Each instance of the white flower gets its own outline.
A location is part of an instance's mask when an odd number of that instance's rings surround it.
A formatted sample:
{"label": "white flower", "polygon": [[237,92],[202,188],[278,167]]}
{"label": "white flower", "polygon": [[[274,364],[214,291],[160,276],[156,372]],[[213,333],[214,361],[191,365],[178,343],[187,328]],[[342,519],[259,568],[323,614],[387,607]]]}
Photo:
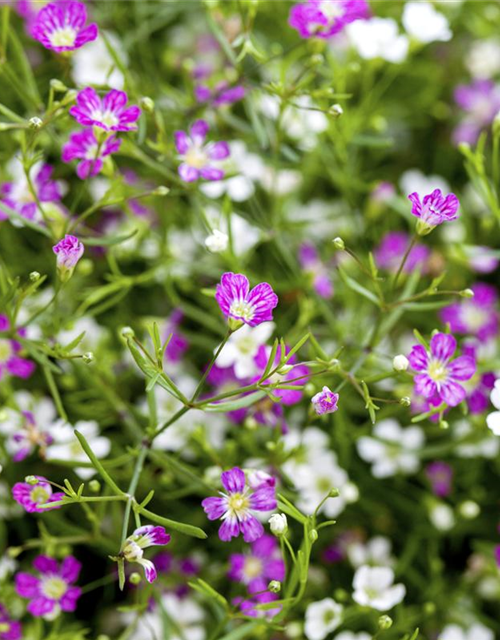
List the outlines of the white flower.
{"label": "white flower", "polygon": [[404,27],[408,34],[423,43],[429,43],[435,41],[449,41],[452,37],[452,35],[447,18],[442,14],[436,11],[431,2],[407,2],[403,10],[402,21]]}
{"label": "white flower", "polygon": [[492,403],[497,410],[489,414],[486,418],[487,426],[492,432],[495,436],[500,436],[500,379],[495,381],[494,388],[491,393],[490,398]]}
{"label": "white flower", "polygon": [[407,357],[405,355],[401,354],[396,356],[395,356],[393,360],[393,367],[395,371],[399,372],[403,372],[407,370],[409,365],[409,361]]}
{"label": "white flower", "polygon": [[439,635],[438,640],[494,640],[495,637],[493,631],[479,623],[474,623],[467,630],[455,624],[447,625]]}
{"label": "white flower", "polygon": [[402,601],[406,593],[406,587],[402,584],[393,585],[394,579],[394,571],[388,567],[370,567],[365,565],[357,569],[353,581],[353,587],[354,589],[353,598],[359,605],[371,607],[380,611],[387,611],[391,609]]}
{"label": "white flower", "polygon": [[450,506],[445,503],[436,503],[431,506],[429,513],[429,518],[436,529],[445,532],[451,530],[455,525],[455,518],[453,510]]}
{"label": "white flower", "polygon": [[245,325],[232,334],[227,342],[224,346],[217,360],[217,365],[222,368],[227,368],[234,365],[235,374],[237,378],[242,379],[248,378],[257,374],[259,370],[255,362],[255,358],[261,346],[265,344],[271,336],[275,328],[274,322],[266,322],[254,327]]}
{"label": "white flower", "polygon": [[72,342],[83,333],[85,334],[75,351],[82,350],[93,350],[101,340],[107,331],[90,316],[85,316],[73,321],[69,320],[62,330],[57,335],[57,340],[61,345],[66,346]]}
{"label": "white flower", "polygon": [[[47,460],[66,460],[74,462],[80,462],[89,463],[88,458],[75,435],[73,431],[77,430],[84,436],[92,450],[98,459],[104,458],[109,454],[111,447],[111,443],[109,439],[100,435],[98,423],[94,421],[80,421],[75,423],[74,427],[61,421],[52,431],[54,442],[48,447],[46,456]],[[95,475],[96,471],[93,467],[77,467],[73,470],[83,479],[88,479]]]}
{"label": "white flower", "polygon": [[424,443],[424,432],[417,426],[402,428],[396,420],[389,418],[376,424],[373,430],[374,437],[364,436],[357,441],[357,447],[360,457],[367,462],[372,463],[372,473],[375,478],[382,478],[392,476],[398,473],[414,473],[420,468],[420,461],[417,453]]}
{"label": "white flower", "polygon": [[[141,616],[129,640],[145,640],[145,638],[167,638],[171,640],[205,640],[206,636],[204,625],[204,612],[201,606],[192,598],[187,597],[181,598],[172,593],[167,593],[162,596],[159,605],[155,607],[153,611],[149,611]],[[134,619],[131,614],[127,614],[124,619],[129,623]],[[166,626],[165,621],[170,617],[174,624]]]}
{"label": "white flower", "polygon": [[[231,225],[232,247],[236,256],[242,256],[255,246],[260,240],[262,235],[261,230],[252,225],[246,220],[233,212],[231,215]],[[205,209],[205,214],[208,221],[212,228],[216,228],[222,233],[229,234],[227,217],[220,210],[210,206]]]}
{"label": "white flower", "polygon": [[219,253],[224,251],[228,248],[229,239],[228,235],[216,229],[214,229],[211,234],[205,240],[205,245],[210,252],[215,253]]}
{"label": "white flower", "polygon": [[296,190],[300,185],[302,181],[302,174],[298,171],[289,169],[279,170],[277,173],[273,167],[267,167],[266,171],[262,177],[261,182],[262,185],[265,190],[277,196],[285,196]]}
{"label": "white flower", "polygon": [[[97,40],[87,43],[85,47],[82,47],[74,51],[71,57],[73,68],[72,75],[76,84],[84,86],[89,85],[107,85],[115,89],[122,89],[124,85],[124,77],[121,71],[118,69],[114,60],[107,48],[103,38],[99,37]],[[113,49],[121,61],[126,64],[127,58],[124,50],[118,38],[113,33],[105,33]]]}
{"label": "white flower", "polygon": [[5,556],[0,557],[0,581],[2,581],[16,570],[17,564],[14,560],[7,555],[3,555]]}
{"label": "white flower", "polygon": [[347,556],[352,565],[357,568],[363,565],[380,566],[393,566],[395,561],[391,554],[392,545],[390,539],[380,536],[376,536],[365,543],[358,541],[354,541],[347,546]]}
{"label": "white flower", "polygon": [[433,189],[439,189],[444,193],[450,192],[450,188],[445,179],[438,175],[433,175],[425,176],[419,169],[412,169],[403,173],[400,179],[400,186],[403,193],[406,196],[415,191],[423,195],[432,193]]}
{"label": "white flower", "polygon": [[325,638],[340,625],[342,621],[343,607],[331,598],[325,598],[323,600],[309,604],[306,611],[304,632],[308,640],[322,640]]}
{"label": "white flower", "polygon": [[405,60],[408,52],[409,44],[408,38],[404,35],[399,34],[398,26],[395,20],[388,18],[378,18],[376,17],[369,20],[359,20],[347,25],[346,30],[348,36],[351,43],[361,57],[365,59],[370,59],[381,58],[389,62],[400,63]]}
{"label": "white flower", "polygon": [[466,58],[465,63],[471,74],[476,78],[489,79],[495,76],[500,70],[500,41],[493,39],[481,40],[474,42],[471,48],[466,54]]}
{"label": "white flower", "polygon": [[360,632],[356,633],[349,631],[344,631],[339,634],[335,636],[335,640],[372,640],[372,635],[365,632]]}
{"label": "white flower", "polygon": [[481,457],[494,460],[500,451],[500,438],[496,437],[491,431],[486,429],[481,430],[475,429],[467,419],[457,421],[453,426],[452,433],[454,439],[464,444],[457,444],[455,451],[458,456],[469,459]]}
{"label": "white flower", "polygon": [[287,518],[285,514],[276,513],[271,516],[268,521],[270,526],[270,529],[273,534],[277,536],[285,534],[288,529]]}

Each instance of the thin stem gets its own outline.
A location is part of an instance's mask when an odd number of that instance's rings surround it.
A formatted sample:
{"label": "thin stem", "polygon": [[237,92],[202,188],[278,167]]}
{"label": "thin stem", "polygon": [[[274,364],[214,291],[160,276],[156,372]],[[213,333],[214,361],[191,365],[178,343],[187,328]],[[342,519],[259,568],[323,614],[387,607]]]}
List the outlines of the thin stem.
{"label": "thin stem", "polygon": [[135,492],[137,488],[139,480],[147,454],[148,448],[145,443],[143,443],[136,462],[132,478],[128,490],[128,500],[126,505],[122,529],[121,542],[122,547],[127,536],[129,521]]}
{"label": "thin stem", "polygon": [[219,346],[214,355],[203,375],[195,390],[190,402],[191,403],[195,402],[202,390],[205,382],[213,367],[217,359],[230,337],[234,331],[229,329],[225,337]]}
{"label": "thin stem", "polygon": [[395,276],[393,287],[395,289],[397,285],[400,276],[403,270],[407,260],[412,250],[418,239],[418,234],[414,234],[409,244],[400,264],[397,272]]}

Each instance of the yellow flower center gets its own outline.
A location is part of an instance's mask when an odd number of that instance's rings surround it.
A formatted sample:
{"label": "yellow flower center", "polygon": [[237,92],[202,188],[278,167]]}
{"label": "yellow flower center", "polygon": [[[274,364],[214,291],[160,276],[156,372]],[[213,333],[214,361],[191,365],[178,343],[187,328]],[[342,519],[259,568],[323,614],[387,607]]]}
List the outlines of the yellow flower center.
{"label": "yellow flower center", "polygon": [[203,149],[193,144],[189,149],[185,155],[185,162],[190,166],[197,169],[201,169],[208,164],[208,158],[206,154]]}
{"label": "yellow flower center", "polygon": [[75,29],[69,26],[68,26],[57,29],[50,36],[51,45],[59,47],[73,46],[77,35]]}
{"label": "yellow flower center", "polygon": [[262,564],[261,559],[251,556],[245,559],[244,569],[244,573],[247,579],[250,580],[260,576],[262,572]]}
{"label": "yellow flower center", "polygon": [[230,495],[228,499],[228,509],[232,514],[236,515],[241,514],[248,509],[249,505],[249,499],[245,494],[241,493],[235,493]]}
{"label": "yellow flower center", "polygon": [[37,504],[45,504],[50,496],[50,493],[43,487],[39,486],[35,486],[35,488],[31,491],[30,496],[31,500]]}
{"label": "yellow flower center", "polygon": [[439,360],[431,360],[428,367],[428,374],[431,379],[435,382],[442,382],[446,380],[448,376],[448,372],[445,363]]}
{"label": "yellow flower center", "polygon": [[67,590],[67,583],[63,579],[56,576],[50,576],[42,579],[41,586],[42,593],[48,598],[52,599],[57,601],[60,600]]}
{"label": "yellow flower center", "polygon": [[244,319],[248,321],[252,319],[254,312],[253,308],[248,302],[241,300],[232,302],[230,309],[230,313],[232,316]]}

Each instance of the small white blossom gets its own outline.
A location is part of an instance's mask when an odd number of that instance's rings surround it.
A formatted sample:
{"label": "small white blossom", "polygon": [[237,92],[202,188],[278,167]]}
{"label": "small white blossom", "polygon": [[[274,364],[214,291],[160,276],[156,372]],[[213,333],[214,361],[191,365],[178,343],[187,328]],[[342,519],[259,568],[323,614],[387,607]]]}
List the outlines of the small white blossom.
{"label": "small white blossom", "polygon": [[342,621],[343,609],[342,605],[338,604],[331,598],[325,598],[323,600],[309,604],[306,611],[304,632],[308,640],[322,640],[325,638],[340,625]]}
{"label": "small white blossom", "polygon": [[228,248],[229,239],[228,235],[216,229],[214,229],[211,234],[205,240],[205,245],[210,252],[215,253],[219,253],[224,251]]}
{"label": "small white blossom", "polygon": [[497,410],[489,414],[486,418],[487,426],[495,436],[500,436],[500,379],[495,381],[494,388],[491,393],[490,398],[492,403]]}
{"label": "small white blossom", "polygon": [[405,355],[402,354],[395,356],[393,360],[393,367],[395,371],[399,372],[403,372],[407,370],[409,366],[409,361],[408,359]]}
{"label": "small white blossom", "polygon": [[270,526],[271,531],[274,535],[278,536],[282,535],[286,533],[288,529],[287,518],[285,514],[273,514],[268,521]]}
{"label": "small white blossom", "polygon": [[372,567],[364,565],[357,569],[353,581],[353,586],[354,590],[353,597],[354,601],[363,606],[368,606],[381,611],[387,611],[391,609],[402,601],[406,593],[406,587],[402,584],[398,584],[394,585],[394,571],[388,567]]}
{"label": "small white blossom", "polygon": [[275,328],[274,322],[266,322],[254,327],[245,325],[231,335],[229,339],[223,348],[217,360],[217,365],[223,368],[227,368],[234,365],[235,374],[237,378],[242,379],[248,378],[258,373],[258,367],[254,359],[261,346],[265,344],[271,336]]}
{"label": "small white blossom", "polygon": [[429,517],[434,527],[440,531],[445,532],[451,530],[455,525],[455,518],[453,510],[450,506],[444,503],[437,503],[432,506],[429,512]]}
{"label": "small white blossom", "polygon": [[375,17],[369,20],[358,20],[346,26],[346,32],[352,45],[363,59],[369,59],[381,58],[389,62],[396,63],[400,63],[405,60],[408,52],[409,44],[408,38],[404,35],[399,34],[398,26],[395,20],[388,18],[381,18]]}
{"label": "small white blossom", "polygon": [[467,629],[455,624],[451,624],[446,626],[438,637],[438,640],[494,640],[495,636],[492,630],[479,623],[474,623]]}
{"label": "small white blossom", "polygon": [[403,11],[402,22],[404,27],[408,34],[417,40],[422,43],[429,43],[435,41],[449,41],[452,35],[447,18],[441,13],[435,10],[434,6],[429,2],[414,1],[406,3]]}

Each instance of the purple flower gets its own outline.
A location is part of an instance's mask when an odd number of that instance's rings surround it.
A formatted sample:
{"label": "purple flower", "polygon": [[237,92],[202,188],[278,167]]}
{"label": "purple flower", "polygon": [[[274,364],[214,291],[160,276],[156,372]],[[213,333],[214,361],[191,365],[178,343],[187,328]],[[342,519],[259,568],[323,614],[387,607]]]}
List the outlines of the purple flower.
{"label": "purple flower", "polygon": [[328,38],[342,31],[346,25],[360,19],[367,19],[370,15],[368,4],[363,0],[310,0],[292,7],[289,18],[289,25],[298,31],[301,38],[317,37]]}
{"label": "purple flower", "polygon": [[50,434],[44,427],[49,425],[40,425],[36,423],[35,416],[29,411],[20,411],[17,419],[14,424],[9,424],[9,418],[7,418],[7,423],[2,429],[2,423],[0,420],[0,432],[8,436],[6,443],[7,452],[12,456],[12,462],[21,462],[33,452],[35,447],[39,447],[41,456],[44,458],[47,446],[54,442]]}
{"label": "purple flower", "polygon": [[495,554],[494,552],[496,562],[498,567],[500,568],[500,545],[497,545],[495,548]]}
{"label": "purple flower", "polygon": [[304,271],[312,276],[313,286],[317,294],[321,297],[327,299],[333,297],[333,284],[327,270],[321,261],[315,246],[309,243],[303,243],[299,249],[299,262]]}
{"label": "purple flower", "polygon": [[209,103],[215,107],[232,104],[241,100],[245,97],[245,88],[241,85],[230,86],[225,80],[215,85],[213,89],[209,88],[206,84],[200,84],[195,87],[195,97],[198,103]]}
{"label": "purple flower", "polygon": [[[265,381],[271,383],[286,383],[297,386],[304,385],[308,382],[310,373],[309,368],[303,364],[295,365],[297,359],[294,354],[288,361],[287,364],[291,368],[283,374],[276,373]],[[303,392],[301,389],[278,389],[273,389],[273,395],[280,398],[282,404],[289,406],[296,404],[302,400]],[[251,381],[255,382],[259,380],[264,372],[271,352],[271,348],[261,345],[255,358],[255,362],[259,369],[259,374]],[[278,347],[273,365],[276,367],[280,363],[281,357],[281,347]],[[290,349],[286,346],[286,354]],[[270,402],[273,407],[275,403]],[[263,403],[266,404],[266,398]]]}
{"label": "purple flower", "polygon": [[182,334],[179,329],[180,324],[183,318],[183,312],[179,309],[175,309],[170,316],[165,325],[163,332],[164,341],[170,337],[165,353],[166,359],[171,362],[177,362],[181,361],[184,354],[189,346],[189,342]]}
{"label": "purple flower", "polygon": [[84,4],[72,1],[68,2],[51,3],[40,10],[35,19],[32,30],[32,36],[43,44],[45,48],[58,52],[71,51],[79,48],[88,42],[95,40],[98,35],[98,29],[95,23],[85,26],[87,18],[87,11]]}
{"label": "purple flower", "polygon": [[500,86],[495,84],[492,80],[479,79],[474,81],[469,85],[460,85],[456,88],[454,96],[457,104],[465,113],[464,117],[453,133],[453,139],[456,144],[463,142],[470,144],[475,144],[480,134],[481,130],[491,124],[500,108]]}
{"label": "purple flower", "polygon": [[30,600],[26,609],[34,616],[55,618],[61,611],[70,612],[75,611],[78,600],[81,594],[81,588],[72,586],[79,576],[81,565],[73,556],[66,557],[59,566],[56,560],[47,556],[41,555],[36,557],[32,566],[39,572],[39,576],[35,576],[29,573],[20,572],[15,577],[15,587],[18,595]]}
{"label": "purple flower", "polygon": [[440,314],[440,318],[443,323],[449,323],[451,331],[456,333],[473,335],[482,341],[495,336],[498,332],[499,324],[499,317],[497,309],[498,296],[496,290],[493,286],[482,283],[477,283],[471,287],[475,297],[456,302],[441,310]]}
{"label": "purple flower", "polygon": [[464,355],[452,360],[457,345],[454,336],[438,332],[431,339],[429,352],[421,345],[414,345],[408,358],[411,366],[419,374],[414,377],[415,393],[422,395],[427,399],[440,400],[452,407],[456,406],[466,398],[466,390],[457,381],[469,380],[474,374],[476,370],[476,366],[474,358]]}
{"label": "purple flower", "polygon": [[444,198],[440,189],[435,189],[432,193],[424,196],[422,203],[419,194],[415,192],[410,194],[408,198],[412,203],[412,208],[411,213],[419,219],[417,226],[417,232],[421,235],[426,235],[436,226],[448,221],[452,221],[458,217],[459,199],[453,194],[449,194]]}
{"label": "purple flower", "polygon": [[479,273],[487,274],[496,270],[500,262],[496,255],[495,251],[491,247],[481,246],[470,246],[465,249],[467,258],[470,268]]}
{"label": "purple flower", "polygon": [[221,492],[221,497],[208,497],[201,502],[209,520],[223,519],[223,522],[219,529],[219,538],[224,541],[228,541],[242,533],[245,542],[253,542],[260,538],[264,532],[263,526],[253,515],[252,511],[271,511],[277,507],[274,478],[272,482],[265,482],[253,488],[246,482],[245,474],[238,466],[221,474],[221,479],[223,486],[227,493]]}
{"label": "purple flower", "polygon": [[175,143],[179,156],[182,161],[178,169],[180,177],[186,182],[193,182],[201,178],[212,181],[221,180],[225,175],[223,170],[214,165],[230,156],[230,150],[226,141],[205,144],[206,137],[209,130],[209,124],[204,120],[196,120],[190,128],[189,135],[183,131],[175,131]]}
{"label": "purple flower", "polygon": [[262,323],[273,319],[272,310],[278,305],[278,297],[268,283],[260,283],[249,291],[249,281],[245,275],[228,272],[222,275],[220,284],[217,285],[215,297],[224,315],[232,319],[252,326],[256,326]]}
{"label": "purple flower", "polygon": [[57,255],[57,269],[62,272],[72,271],[84,253],[84,245],[74,236],[66,234],[64,238],[59,241],[53,248],[54,253]]}
{"label": "purple flower", "polygon": [[[29,188],[24,172],[18,174],[13,182],[8,182],[1,185],[0,190],[0,197],[1,201],[25,218],[30,220],[37,221],[41,220],[41,214],[39,211],[37,203]],[[30,173],[34,190],[40,203],[59,202],[62,196],[59,184],[51,178],[54,168],[47,164],[36,165]],[[0,221],[8,219],[6,214],[0,211]]]}
{"label": "purple flower", "polygon": [[333,392],[325,385],[320,393],[319,391],[311,400],[311,402],[314,408],[315,412],[319,415],[330,413],[334,413],[338,408],[337,404],[339,397],[339,395]]}
{"label": "purple flower", "polygon": [[129,131],[134,130],[138,127],[134,124],[140,116],[141,112],[140,108],[135,105],[126,108],[128,97],[124,91],[112,90],[101,99],[93,88],[88,87],[78,93],[76,100],[77,104],[69,109],[69,113],[81,124],[85,126],[96,126],[102,128],[107,131]]}
{"label": "purple flower", "polygon": [[53,508],[61,508],[58,506],[47,508],[41,508],[42,505],[48,504],[62,500],[66,495],[61,492],[53,493],[52,487],[47,480],[47,479],[41,476],[34,476],[39,481],[34,485],[26,482],[16,483],[12,489],[12,495],[15,501],[19,503],[28,513],[42,513]]}
{"label": "purple flower", "polygon": [[[382,239],[379,245],[374,252],[374,258],[377,266],[381,269],[396,272],[409,245],[410,241],[410,236],[404,232],[394,231],[386,234]],[[430,255],[430,250],[425,246],[416,244],[411,250],[403,268],[403,272],[410,273],[416,269],[424,267]]]}
{"label": "purple flower", "polygon": [[146,579],[150,584],[157,579],[157,572],[155,566],[152,561],[144,559],[144,549],[153,546],[161,546],[166,545],[170,542],[171,536],[166,533],[164,528],[160,526],[146,525],[135,530],[132,535],[127,538],[122,549],[122,554],[126,561],[139,563],[144,569]]}
{"label": "purple flower", "polygon": [[232,554],[230,557],[230,568],[228,574],[229,579],[243,584],[248,586],[249,593],[265,591],[271,579],[281,582],[285,579],[285,565],[281,556],[276,539],[272,535],[264,534],[257,541],[253,542],[249,553],[243,554]]}
{"label": "purple flower", "polygon": [[495,385],[496,375],[492,372],[487,372],[477,377],[479,378],[476,381],[476,376],[470,381],[474,383],[472,387],[467,389],[467,396],[466,400],[470,413],[475,415],[483,413],[489,406],[491,392]]}
{"label": "purple flower", "polygon": [[96,175],[101,171],[103,164],[103,158],[118,151],[122,142],[114,136],[108,138],[100,146],[92,129],[85,129],[71,134],[68,142],[63,146],[62,153],[62,158],[63,162],[68,163],[75,159],[81,160],[77,168],[77,174],[80,179],[85,179]]}
{"label": "purple flower", "polygon": [[267,618],[272,618],[280,612],[283,606],[277,604],[276,608],[270,609],[258,609],[256,605],[269,603],[278,599],[277,595],[269,591],[265,592],[252,595],[251,597],[246,599],[242,598],[234,598],[232,602],[234,605],[238,605],[242,613],[246,616],[258,618],[269,617]]}
{"label": "purple flower", "polygon": [[[22,349],[21,344],[15,340],[0,337],[0,381],[5,374],[24,379],[29,378],[33,373],[35,369],[35,364],[29,360],[18,356]],[[0,314],[0,331],[8,331],[10,327],[10,323],[8,318],[5,314]]]}
{"label": "purple flower", "polygon": [[0,603],[0,640],[22,640],[22,633],[21,624],[17,621],[12,620],[9,615],[5,607]]}
{"label": "purple flower", "polygon": [[436,461],[427,465],[425,472],[431,484],[434,494],[439,497],[444,498],[450,494],[451,490],[451,485],[453,477],[453,470],[449,464],[441,461]]}

